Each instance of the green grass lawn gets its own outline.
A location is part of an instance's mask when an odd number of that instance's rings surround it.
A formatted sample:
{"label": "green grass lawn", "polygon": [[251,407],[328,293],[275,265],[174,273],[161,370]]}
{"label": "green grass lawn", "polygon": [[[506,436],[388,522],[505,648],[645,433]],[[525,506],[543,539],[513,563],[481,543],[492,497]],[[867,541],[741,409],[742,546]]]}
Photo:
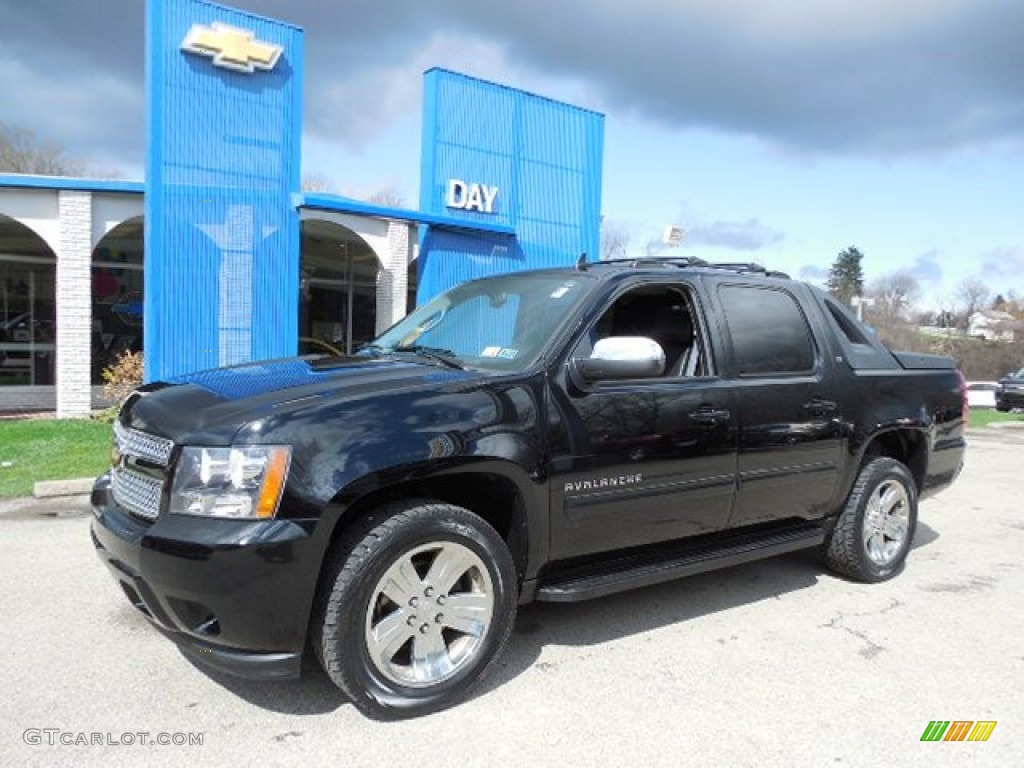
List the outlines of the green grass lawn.
{"label": "green grass lawn", "polygon": [[1020,422],[1024,422],[1024,414],[1018,413],[1007,413],[999,412],[993,409],[980,409],[976,408],[971,410],[969,416],[969,427],[973,428],[986,426],[994,422],[1015,421]]}
{"label": "green grass lawn", "polygon": [[67,419],[38,419],[34,420],[0,420],[0,498],[31,495],[35,481],[79,478],[99,475],[109,466],[112,435],[110,424],[87,420]]}

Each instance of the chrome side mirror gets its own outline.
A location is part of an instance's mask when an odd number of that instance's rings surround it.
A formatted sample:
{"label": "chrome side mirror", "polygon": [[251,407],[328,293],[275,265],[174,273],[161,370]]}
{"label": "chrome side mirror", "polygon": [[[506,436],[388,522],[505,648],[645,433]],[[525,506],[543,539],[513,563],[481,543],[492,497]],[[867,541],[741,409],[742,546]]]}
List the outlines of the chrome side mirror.
{"label": "chrome side mirror", "polygon": [[577,358],[574,362],[582,378],[589,382],[601,380],[657,377],[663,374],[666,361],[664,350],[656,341],[647,337],[631,336],[606,337],[597,341],[590,356],[586,358]]}

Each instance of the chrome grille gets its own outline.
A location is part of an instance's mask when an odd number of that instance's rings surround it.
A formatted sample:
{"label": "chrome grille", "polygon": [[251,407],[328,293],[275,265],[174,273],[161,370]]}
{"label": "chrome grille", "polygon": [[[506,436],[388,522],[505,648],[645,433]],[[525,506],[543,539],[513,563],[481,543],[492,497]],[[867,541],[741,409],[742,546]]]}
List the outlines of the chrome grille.
{"label": "chrome grille", "polygon": [[111,474],[111,485],[114,499],[122,507],[134,515],[151,521],[156,519],[159,513],[161,497],[164,482],[124,468],[115,468]]}
{"label": "chrome grille", "polygon": [[163,466],[167,466],[174,446],[172,440],[152,435],[127,427],[115,422],[114,427],[114,434],[119,453],[144,459],[146,461]]}

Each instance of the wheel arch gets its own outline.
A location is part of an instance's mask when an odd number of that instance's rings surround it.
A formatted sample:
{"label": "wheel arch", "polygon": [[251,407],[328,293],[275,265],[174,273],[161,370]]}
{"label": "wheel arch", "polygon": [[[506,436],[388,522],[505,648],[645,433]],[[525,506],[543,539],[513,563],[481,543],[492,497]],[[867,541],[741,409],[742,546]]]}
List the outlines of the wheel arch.
{"label": "wheel arch", "polygon": [[429,499],[449,503],[469,510],[493,527],[509,548],[520,585],[526,577],[531,561],[536,561],[535,548],[546,541],[540,521],[527,513],[539,488],[518,466],[508,462],[491,460],[433,471],[427,468],[391,471],[372,482],[364,480],[338,492],[325,509],[323,518],[330,529],[330,536],[325,543],[324,558],[346,530],[385,504],[404,499]]}
{"label": "wheel arch", "polygon": [[899,461],[907,467],[915,483],[915,493],[920,494],[925,478],[927,467],[929,446],[927,434],[923,430],[897,428],[883,431],[875,434],[865,444],[860,454],[857,464],[857,471],[867,463],[876,458],[887,457]]}
{"label": "wheel arch", "polygon": [[886,457],[899,461],[907,467],[914,481],[914,490],[917,497],[921,497],[928,469],[929,440],[926,430],[897,425],[876,430],[858,444],[851,444],[848,464],[843,470],[833,501],[833,516],[838,516],[854,488],[858,476],[863,467],[875,458]]}

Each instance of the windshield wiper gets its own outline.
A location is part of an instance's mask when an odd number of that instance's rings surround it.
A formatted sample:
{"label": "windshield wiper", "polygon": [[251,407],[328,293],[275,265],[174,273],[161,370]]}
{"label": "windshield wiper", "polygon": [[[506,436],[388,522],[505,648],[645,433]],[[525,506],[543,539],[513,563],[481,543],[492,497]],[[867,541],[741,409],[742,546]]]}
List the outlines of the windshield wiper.
{"label": "windshield wiper", "polygon": [[401,345],[393,348],[391,352],[411,352],[417,355],[428,359],[437,361],[448,367],[463,370],[464,366],[456,355],[450,350],[439,348],[420,345]]}

